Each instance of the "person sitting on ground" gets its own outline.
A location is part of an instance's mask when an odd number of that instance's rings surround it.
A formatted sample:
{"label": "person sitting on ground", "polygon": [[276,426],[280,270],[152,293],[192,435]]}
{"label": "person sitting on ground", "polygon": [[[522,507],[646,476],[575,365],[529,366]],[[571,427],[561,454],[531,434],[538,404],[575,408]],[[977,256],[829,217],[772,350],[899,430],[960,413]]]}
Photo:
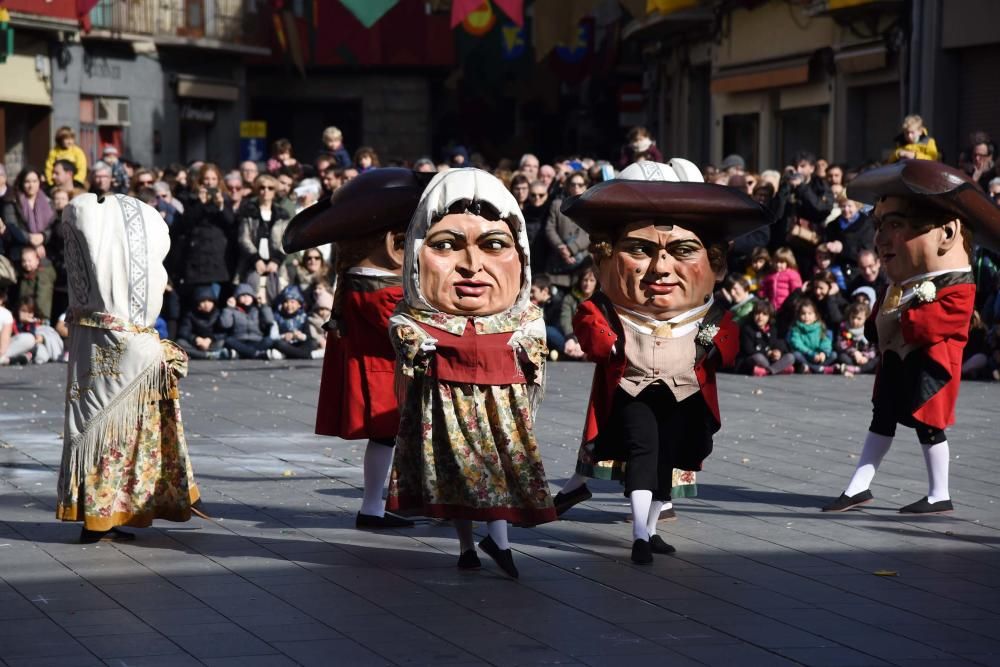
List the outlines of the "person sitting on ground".
{"label": "person sitting on ground", "polygon": [[532,277],[530,297],[532,303],[542,310],[546,328],[546,341],[550,356],[553,361],[558,360],[565,350],[566,338],[560,326],[561,308],[561,300],[556,298],[553,294],[553,287],[550,277],[545,274],[537,274]]}
{"label": "person sitting on ground", "polygon": [[308,318],[309,332],[310,337],[317,343],[318,349],[325,350],[327,344],[326,335],[326,325],[331,319],[334,302],[333,293],[324,289],[316,293],[313,300],[313,305]]}
{"label": "person sitting on ground", "polygon": [[276,303],[276,311],[274,316],[278,329],[278,338],[274,340],[269,356],[273,358],[292,358],[299,359],[318,358],[322,355],[313,355],[318,348],[316,341],[310,336],[308,314],[305,308],[305,298],[301,290],[296,285],[290,285],[281,292]]}
{"label": "person sitting on ground", "polygon": [[749,291],[760,296],[761,287],[760,283],[767,270],[771,262],[771,257],[769,252],[766,247],[759,246],[752,249],[749,262],[744,272],[744,277],[747,281]]}
{"label": "person sitting on ground", "polygon": [[778,335],[777,329],[772,322],[774,311],[769,301],[759,300],[754,303],[749,316],[741,326],[740,357],[737,362],[737,368],[742,372],[759,377],[768,375],[789,374],[794,372],[795,357],[789,352],[786,342]]}
{"label": "person sitting on ground", "polygon": [[565,337],[566,341],[563,352],[569,359],[583,359],[585,354],[578,341],[573,329],[573,319],[580,304],[591,297],[596,292],[598,285],[597,274],[594,266],[590,265],[585,267],[578,273],[572,289],[563,297],[560,309],[560,326]]}
{"label": "person sitting on ground", "polygon": [[241,283],[235,289],[234,296],[229,298],[227,305],[220,315],[219,324],[220,331],[225,334],[225,345],[240,358],[249,359],[260,359],[267,358],[267,351],[273,347],[274,342],[270,335],[270,331],[275,322],[272,310],[263,297],[258,297],[255,301],[255,291],[249,284]]}
{"label": "person sitting on ground", "polygon": [[788,343],[800,373],[809,373],[832,374],[835,370],[836,358],[833,354],[832,343],[825,323],[819,318],[816,305],[809,299],[803,299],[798,304],[796,311],[797,320],[791,325],[788,335]]}
{"label": "person sitting on ground", "polygon": [[803,291],[812,299],[817,308],[817,313],[820,319],[831,328],[836,329],[844,319],[844,313],[847,303],[840,291],[835,276],[829,271],[815,275]]}
{"label": "person sitting on ground", "polygon": [[901,133],[895,139],[895,148],[888,162],[895,162],[902,159],[913,159],[938,160],[939,154],[935,140],[931,137],[920,115],[907,115],[903,120]]}
{"label": "person sitting on ground", "polygon": [[765,274],[761,280],[761,295],[772,303],[776,311],[780,309],[785,300],[796,290],[801,288],[803,283],[794,254],[789,247],[781,247],[776,250],[773,259],[773,263],[765,269]]}
{"label": "person sitting on ground", "polygon": [[840,266],[833,262],[833,255],[824,243],[816,247],[815,258],[815,262],[813,270],[814,277],[822,274],[829,273],[832,275],[839,290],[846,290],[846,283],[844,273]]}
{"label": "person sitting on ground", "polygon": [[839,328],[836,344],[837,360],[840,365],[838,370],[845,375],[854,375],[862,373],[874,373],[878,363],[878,351],[874,343],[867,338],[865,331],[865,323],[871,311],[868,306],[857,301],[847,306],[844,319]]}
{"label": "person sitting on ground", "polygon": [[23,247],[21,254],[21,269],[18,285],[18,303],[22,303],[28,298],[32,299],[36,306],[39,318],[46,324],[52,319],[52,305],[55,283],[57,277],[56,270],[48,259],[41,259],[36,249],[29,247]]}
{"label": "person sitting on ground", "polygon": [[194,289],[192,300],[194,308],[182,316],[178,329],[176,343],[185,350],[191,359],[220,359],[228,356],[225,352],[225,336],[219,329],[220,314],[212,288],[208,286],[201,286]]}
{"label": "person sitting on ground", "polygon": [[749,289],[749,283],[745,277],[737,273],[730,273],[723,282],[722,293],[730,305],[729,310],[733,317],[733,321],[739,326],[751,313],[757,300],[755,296]]}
{"label": "person sitting on ground", "polygon": [[63,339],[54,328],[39,319],[39,313],[34,299],[27,297],[22,299],[18,307],[18,332],[12,339],[6,355],[10,362],[19,362],[39,364],[62,360],[64,348]]}
{"label": "person sitting on ground", "polygon": [[851,303],[860,303],[865,305],[871,310],[873,309],[876,301],[876,294],[874,288],[863,286],[855,289],[851,294]]}

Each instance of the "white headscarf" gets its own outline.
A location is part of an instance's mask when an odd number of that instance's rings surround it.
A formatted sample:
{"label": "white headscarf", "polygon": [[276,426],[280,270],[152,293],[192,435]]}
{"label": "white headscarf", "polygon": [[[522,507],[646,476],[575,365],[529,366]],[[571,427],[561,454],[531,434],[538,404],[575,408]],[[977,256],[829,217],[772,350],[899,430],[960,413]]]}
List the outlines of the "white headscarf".
{"label": "white headscarf", "polygon": [[682,182],[704,182],[703,176],[700,169],[693,163],[685,159],[674,157],[666,164],[647,160],[631,164],[619,173],[617,179],[628,180]]}
{"label": "white headscarf", "polygon": [[160,214],[150,206],[126,195],[109,195],[99,199],[95,194],[83,194],[73,199],[63,213],[63,227],[70,305],[67,321],[72,328],[68,344],[67,401],[63,466],[82,478],[107,447],[121,443],[134,434],[146,405],[176,392],[175,378],[187,370],[168,364],[158,335],[152,327],[159,315],[168,278],[163,262],[170,248],[169,229]]}
{"label": "white headscarf", "polygon": [[486,202],[496,208],[501,218],[508,222],[520,251],[522,263],[522,277],[520,290],[515,303],[508,313],[518,315],[531,306],[530,297],[531,278],[530,267],[530,249],[523,216],[516,200],[499,179],[484,171],[473,168],[460,168],[438,173],[430,182],[424,192],[407,230],[404,266],[404,301],[413,310],[433,313],[438,311],[426,301],[420,287],[419,255],[427,233],[435,221],[446,215],[453,204],[463,200]]}

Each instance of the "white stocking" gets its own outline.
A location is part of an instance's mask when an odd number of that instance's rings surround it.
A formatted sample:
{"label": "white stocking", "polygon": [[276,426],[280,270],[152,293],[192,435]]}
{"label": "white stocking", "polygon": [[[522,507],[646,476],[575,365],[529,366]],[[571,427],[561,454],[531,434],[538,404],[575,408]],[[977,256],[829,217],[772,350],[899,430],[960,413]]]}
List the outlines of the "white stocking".
{"label": "white stocking", "polygon": [[508,537],[508,524],[506,520],[495,520],[487,522],[487,528],[490,536],[499,549],[506,550],[510,548]]}
{"label": "white stocking", "polygon": [[847,488],[844,493],[848,496],[852,496],[869,489],[879,466],[891,447],[893,438],[868,431],[857,468]]}
{"label": "white stocking", "polygon": [[647,531],[650,537],[656,535],[659,516],[665,503],[662,501],[653,500],[651,503],[646,524]]}
{"label": "white stocking", "polygon": [[574,473],[567,481],[559,492],[565,494],[574,491],[582,486],[586,483],[587,478],[579,473]]}
{"label": "white stocking", "polygon": [[469,550],[475,548],[473,533],[473,524],[471,520],[463,520],[455,519],[453,523],[459,538],[460,546],[460,553],[464,553]]}
{"label": "white stocking", "polygon": [[950,499],[949,488],[949,466],[950,452],[947,440],[931,445],[921,445],[928,473],[929,484],[928,501],[932,503]]}
{"label": "white stocking", "polygon": [[364,484],[362,505],[360,510],[362,514],[384,517],[385,507],[382,496],[385,483],[392,465],[394,448],[369,440],[365,451],[363,466]]}
{"label": "white stocking", "polygon": [[652,500],[652,490],[634,490],[629,495],[633,517],[633,539],[649,540],[650,534],[647,528],[647,523],[649,519]]}

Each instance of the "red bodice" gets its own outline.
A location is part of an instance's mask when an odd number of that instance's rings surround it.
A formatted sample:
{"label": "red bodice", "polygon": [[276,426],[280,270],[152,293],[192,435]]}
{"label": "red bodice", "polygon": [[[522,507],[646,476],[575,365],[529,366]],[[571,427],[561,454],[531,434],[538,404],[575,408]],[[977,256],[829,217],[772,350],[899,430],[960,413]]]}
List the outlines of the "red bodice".
{"label": "red bodice", "polygon": [[513,333],[477,334],[473,322],[470,318],[462,335],[455,335],[427,325],[421,325],[425,332],[438,341],[431,368],[431,375],[440,381],[484,385],[505,385],[526,383],[525,377],[517,361],[515,350],[508,344]]}

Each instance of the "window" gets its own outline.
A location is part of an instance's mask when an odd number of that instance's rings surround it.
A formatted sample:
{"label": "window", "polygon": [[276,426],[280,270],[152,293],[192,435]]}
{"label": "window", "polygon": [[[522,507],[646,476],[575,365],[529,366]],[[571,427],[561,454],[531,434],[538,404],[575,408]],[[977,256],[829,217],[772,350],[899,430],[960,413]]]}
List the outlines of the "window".
{"label": "window", "polygon": [[741,155],[744,159],[748,170],[757,170],[759,162],[759,113],[737,114],[728,115],[723,118],[723,156],[734,154]]}

